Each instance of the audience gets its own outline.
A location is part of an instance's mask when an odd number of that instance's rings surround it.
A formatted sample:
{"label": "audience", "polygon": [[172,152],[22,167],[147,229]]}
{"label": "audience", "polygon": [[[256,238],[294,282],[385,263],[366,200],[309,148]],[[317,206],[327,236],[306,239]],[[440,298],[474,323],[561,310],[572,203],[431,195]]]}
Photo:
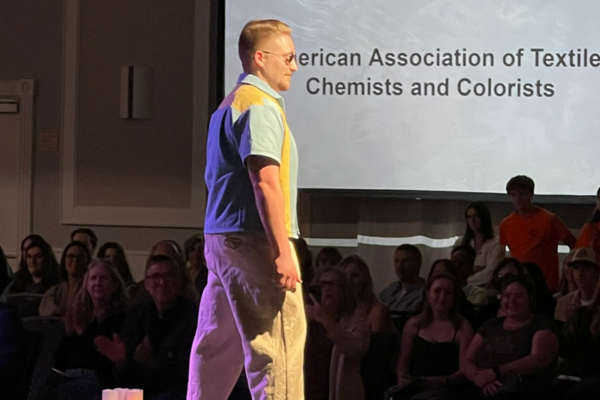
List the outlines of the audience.
{"label": "audience", "polygon": [[568,267],[573,271],[573,276],[578,288],[577,290],[562,297],[558,301],[554,317],[557,321],[566,322],[574,316],[580,308],[590,308],[594,301],[594,295],[600,279],[600,269],[594,251],[590,248],[582,248],[575,251]]}
{"label": "audience", "polygon": [[95,398],[102,389],[115,387],[117,383],[114,378],[112,361],[98,351],[95,342],[100,338],[112,339],[120,330],[123,324],[126,306],[124,285],[120,276],[113,265],[109,261],[97,259],[91,262],[82,280],[82,284],[67,311],[64,319],[67,334],[60,343],[55,352],[53,369],[36,383],[33,399],[47,399],[76,400],[87,398]]}
{"label": "audience", "polygon": [[[310,302],[305,306],[308,323],[308,334],[306,348],[305,371],[306,387],[306,400],[365,400],[365,394],[360,373],[361,358],[368,348],[370,332],[367,322],[353,314],[356,306],[350,286],[342,272],[331,267],[322,267],[317,272],[312,284],[320,289],[309,294]],[[321,296],[315,295],[320,292]]]}
{"label": "audience", "polygon": [[144,397],[150,400],[156,398],[185,399],[187,384],[189,357],[196,326],[197,310],[196,304],[180,294],[182,284],[181,269],[176,261],[164,254],[149,257],[146,267],[144,284],[152,299],[136,306],[128,312],[121,334],[117,335],[111,340],[104,337],[98,337],[95,342],[99,351],[115,363],[118,382],[122,387],[139,388],[144,389]]}
{"label": "audience", "polygon": [[506,190],[510,197],[515,211],[503,220],[500,225],[500,244],[508,247],[512,256],[523,262],[533,262],[542,270],[549,288],[553,292],[558,291],[558,260],[557,247],[560,241],[571,248],[575,245],[576,239],[558,216],[532,203],[532,198],[534,194],[534,183],[532,179],[526,176],[520,175],[510,179],[506,186]]}
{"label": "audience", "polygon": [[325,247],[319,251],[315,259],[315,269],[317,270],[323,267],[333,267],[338,266],[341,261],[343,257],[337,248],[333,247]]}
{"label": "audience", "polygon": [[21,267],[25,268],[26,266],[26,249],[34,242],[41,241],[45,241],[42,236],[41,236],[37,234],[31,234],[27,236],[21,241],[20,248],[20,252],[19,269],[21,269]]}
{"label": "audience", "polygon": [[19,270],[14,276],[11,282],[5,289],[0,301],[6,302],[7,295],[19,293],[36,294],[43,294],[51,287],[58,283],[58,264],[50,245],[44,241],[34,241],[25,249],[25,263],[21,263]]}
{"label": "audience", "polygon": [[488,297],[487,304],[479,309],[474,320],[472,322],[474,329],[478,329],[487,321],[494,318],[499,317],[504,315],[501,309],[500,295],[502,279],[508,275],[525,276],[525,270],[521,263],[517,259],[508,257],[499,262],[499,263],[493,271],[491,284],[488,288]]}
{"label": "audience", "polygon": [[560,297],[564,296],[577,290],[577,285],[574,279],[573,274],[573,270],[569,264],[572,259],[574,254],[577,250],[573,248],[567,255],[564,259],[562,264],[561,273],[561,278],[559,282],[559,289],[555,296]]}
{"label": "audience", "polygon": [[364,259],[357,255],[352,255],[343,259],[340,264],[339,268],[344,272],[351,289],[356,302],[356,307],[354,311],[354,315],[362,319],[368,323],[371,332],[390,333],[397,332],[393,324],[389,308],[378,300],[373,290],[373,283],[369,268]]}
{"label": "audience", "polygon": [[[174,240],[161,240],[154,245],[150,252],[149,258],[158,255],[164,255],[172,259],[179,269],[179,275],[181,282],[179,289],[181,295],[195,302],[198,302],[198,293],[194,287],[188,270],[185,265],[185,260],[180,246]],[[142,280],[129,288],[129,306],[134,307],[138,304],[146,302],[150,300],[150,295],[147,290],[144,280]]]}
{"label": "audience", "polygon": [[88,249],[90,256],[94,258],[97,242],[97,238],[93,230],[86,228],[80,228],[71,232],[70,239],[71,237],[71,242],[78,241],[84,243]]}
{"label": "audience", "polygon": [[420,314],[410,319],[403,330],[400,356],[397,367],[398,386],[394,387],[388,394],[392,399],[408,399],[412,398],[427,399],[455,399],[464,380],[459,361],[464,357],[473,336],[472,326],[459,314],[459,297],[460,287],[454,275],[442,272],[433,274],[427,281],[424,310]]}
{"label": "audience", "polygon": [[596,195],[596,206],[593,212],[591,219],[582,227],[580,235],[575,245],[576,248],[587,247],[591,247],[594,251],[596,255],[596,259],[600,260],[600,188],[598,188]]}
{"label": "audience", "polygon": [[399,280],[392,283],[381,292],[379,296],[380,300],[389,307],[392,312],[414,313],[418,311],[423,299],[423,289],[426,283],[424,279],[419,277],[420,270],[422,262],[422,254],[416,246],[408,244],[404,244],[397,247],[394,254],[394,266],[396,275]]}
{"label": "audience", "polygon": [[115,242],[108,242],[99,247],[97,258],[107,260],[111,262],[115,266],[125,285],[126,291],[131,285],[135,284],[125,252],[121,245]]}
{"label": "audience", "polygon": [[87,267],[90,261],[90,255],[85,244],[81,242],[76,241],[68,244],[63,251],[59,267],[59,276],[60,282],[46,291],[39,306],[39,316],[63,316],[69,306],[72,302],[79,287],[80,280],[86,272]]}
{"label": "audience", "polygon": [[468,205],[465,212],[466,228],[464,235],[460,240],[460,246],[468,246],[475,250],[475,256],[473,268],[473,274],[469,276],[467,282],[469,285],[485,287],[490,283],[493,271],[497,264],[504,256],[504,248],[499,244],[498,239],[494,234],[491,216],[489,209],[483,201],[475,201]]}
{"label": "audience", "polygon": [[472,387],[463,392],[462,399],[475,399],[479,393],[490,398],[515,399],[548,399],[551,394],[550,386],[554,364],[558,350],[558,339],[555,333],[554,323],[550,318],[530,313],[534,292],[533,283],[525,276],[510,275],[502,279],[501,287],[503,316],[486,322],[479,330],[469,346],[464,362],[464,373],[472,383]]}
{"label": "audience", "polygon": [[200,300],[208,280],[208,271],[204,254],[204,234],[196,234],[187,239],[184,245],[185,259],[188,265],[188,269],[190,276],[196,290],[197,290]]}
{"label": "audience", "polygon": [[[473,399],[483,397],[498,399],[546,399],[553,394],[562,399],[587,399],[597,395],[600,390],[600,194],[590,222],[585,224],[577,241],[557,216],[533,204],[534,181],[523,175],[513,177],[505,186],[515,210],[501,222],[499,239],[494,236],[490,211],[483,201],[470,202],[465,211],[466,231],[451,252],[451,259],[438,259],[432,264],[427,282],[419,276],[423,258],[417,246],[405,244],[394,249],[394,267],[397,278],[376,297],[367,261],[355,254],[343,259],[336,247],[324,247],[316,256],[313,269],[312,254],[305,240],[295,242],[304,281],[314,285],[304,285],[308,326],[305,364],[306,400],[329,400],[378,398],[391,383],[388,376],[374,392],[360,367],[371,353],[370,367],[384,356],[373,337],[390,338],[388,366],[393,364],[398,329],[403,329],[400,356],[396,365],[397,384],[387,392],[388,399]],[[31,388],[31,399],[61,398],[66,400],[98,397],[101,389],[118,386],[141,387],[147,399],[185,399],[189,355],[196,327],[198,292],[201,296],[208,280],[203,234],[192,235],[185,243],[184,251],[171,239],[154,244],[146,265],[145,279],[136,284],[122,247],[116,242],[106,242],[98,251],[99,260],[90,261],[98,242],[94,231],[84,227],[71,232],[72,241],[64,249],[59,267],[50,245],[40,236],[32,233],[21,241],[19,268],[14,277],[0,246],[0,302],[17,293],[44,294],[38,311],[41,316],[63,316],[67,334],[55,352],[53,373],[49,371]],[[23,327],[11,307],[0,304],[0,384],[3,396],[14,397],[24,360],[20,358]],[[575,248],[564,260],[560,275],[556,248],[559,242]],[[553,322],[551,316],[561,323],[560,346]],[[125,314],[128,285],[133,298]],[[503,258],[506,245],[514,258]],[[555,370],[556,354],[562,356],[560,366]],[[392,315],[403,320],[394,326]]]}
{"label": "audience", "polygon": [[[469,283],[469,279],[473,274],[476,255],[475,251],[471,246],[463,245],[459,245],[452,249],[451,256],[451,261],[456,267],[456,277],[462,290],[462,295],[467,301],[474,306],[483,306],[487,304],[487,289],[484,287]],[[470,315],[464,314],[462,315],[470,321]],[[463,307],[460,312],[464,312]]]}
{"label": "audience", "polygon": [[[559,354],[563,361],[559,368],[559,372],[555,382],[555,388],[557,392],[557,399],[578,400],[597,398],[600,388],[600,292],[597,288],[592,305],[577,307],[563,326],[560,338],[560,349]],[[595,254],[591,248],[584,248],[590,255]],[[597,269],[598,264],[595,263]]]}

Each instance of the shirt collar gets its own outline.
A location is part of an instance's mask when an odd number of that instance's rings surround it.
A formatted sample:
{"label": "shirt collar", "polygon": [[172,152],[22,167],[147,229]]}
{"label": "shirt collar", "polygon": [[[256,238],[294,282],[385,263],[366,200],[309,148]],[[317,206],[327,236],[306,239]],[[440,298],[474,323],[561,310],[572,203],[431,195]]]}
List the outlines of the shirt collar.
{"label": "shirt collar", "polygon": [[249,84],[256,87],[267,94],[275,99],[285,111],[284,102],[282,96],[265,82],[259,78],[255,75],[246,73],[241,73],[238,79],[238,84]]}

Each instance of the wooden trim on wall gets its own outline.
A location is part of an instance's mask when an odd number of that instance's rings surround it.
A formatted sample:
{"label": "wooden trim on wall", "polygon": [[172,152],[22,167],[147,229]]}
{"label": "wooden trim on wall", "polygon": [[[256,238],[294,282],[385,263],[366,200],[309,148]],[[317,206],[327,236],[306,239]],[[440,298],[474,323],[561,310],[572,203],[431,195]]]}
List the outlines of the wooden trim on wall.
{"label": "wooden trim on wall", "polygon": [[[191,192],[190,207],[173,208],[114,206],[85,206],[77,204],[77,162],[79,42],[80,30],[79,21],[81,0],[65,0],[64,74],[63,145],[61,151],[61,209],[60,220],[62,224],[123,226],[198,228],[203,226],[206,198],[206,191],[203,178],[205,159],[205,134],[206,122],[194,114],[192,128],[192,139]],[[204,0],[195,0],[196,14],[194,32],[194,110],[199,110],[207,101],[207,92],[203,83],[209,82],[205,69],[200,64],[204,61],[198,53],[202,47],[198,44],[208,37],[208,25],[198,18],[204,18]]]}
{"label": "wooden trim on wall", "polygon": [[19,246],[20,240],[30,234],[31,229],[32,209],[32,181],[33,168],[32,164],[33,152],[33,123],[34,107],[35,81],[31,79],[14,80],[0,81],[0,96],[7,97],[14,97],[19,98],[20,132],[19,147],[19,174],[18,197],[18,215],[17,230],[15,233],[15,248],[10,245],[4,249],[7,257],[13,257],[20,253]]}

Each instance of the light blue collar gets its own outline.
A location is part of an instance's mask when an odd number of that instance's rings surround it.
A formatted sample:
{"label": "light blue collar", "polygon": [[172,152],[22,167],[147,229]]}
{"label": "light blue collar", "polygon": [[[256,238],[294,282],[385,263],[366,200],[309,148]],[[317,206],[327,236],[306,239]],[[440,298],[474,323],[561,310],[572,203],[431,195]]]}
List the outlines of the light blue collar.
{"label": "light blue collar", "polygon": [[256,87],[270,96],[277,100],[281,107],[285,109],[284,105],[283,98],[279,93],[272,88],[265,82],[256,76],[251,74],[245,73],[241,73],[238,79],[238,84],[248,84],[252,85]]}

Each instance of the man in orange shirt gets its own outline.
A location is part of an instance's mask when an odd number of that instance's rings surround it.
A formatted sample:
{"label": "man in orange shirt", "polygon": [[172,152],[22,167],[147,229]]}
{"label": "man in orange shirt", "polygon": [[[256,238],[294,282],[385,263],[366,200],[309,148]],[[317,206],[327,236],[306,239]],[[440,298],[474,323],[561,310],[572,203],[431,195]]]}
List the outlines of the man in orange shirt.
{"label": "man in orange shirt", "polygon": [[558,287],[559,269],[557,247],[560,241],[571,248],[575,245],[576,240],[564,223],[554,214],[531,203],[534,192],[534,183],[532,179],[526,176],[520,175],[510,179],[506,187],[515,211],[503,220],[500,225],[500,244],[508,247],[512,256],[523,262],[531,262],[537,264],[543,272],[550,291],[556,291]]}

